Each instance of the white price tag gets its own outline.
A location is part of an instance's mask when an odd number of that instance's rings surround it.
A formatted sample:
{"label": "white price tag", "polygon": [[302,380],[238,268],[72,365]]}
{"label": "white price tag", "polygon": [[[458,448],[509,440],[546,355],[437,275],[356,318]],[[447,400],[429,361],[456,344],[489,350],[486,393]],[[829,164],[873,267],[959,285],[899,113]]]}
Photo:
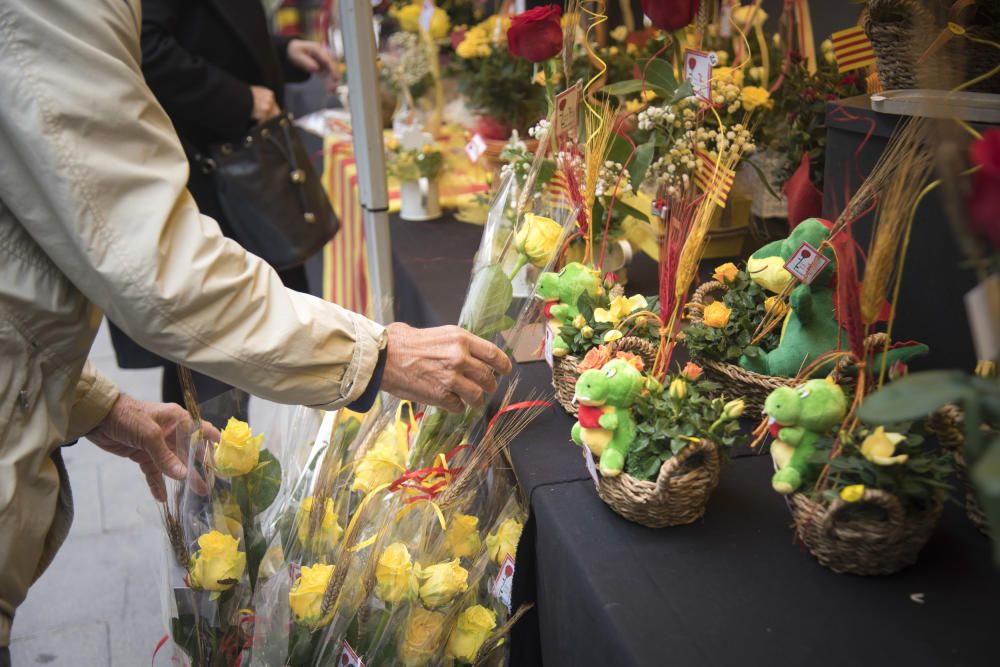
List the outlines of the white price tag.
{"label": "white price tag", "polygon": [[491,594],[507,608],[509,613],[511,609],[512,586],[515,570],[515,560],[508,554],[501,563],[500,570],[496,577],[490,584]]}
{"label": "white price tag", "polygon": [[344,640],[343,645],[343,649],[338,663],[338,667],[364,667],[364,663],[348,643]]}
{"label": "white price tag", "polygon": [[419,23],[423,31],[429,33],[435,10],[435,6],[433,0],[424,0],[419,18]]}
{"label": "white price tag", "polygon": [[579,135],[579,120],[578,111],[582,93],[582,89],[579,83],[556,95],[555,103],[555,132],[557,146],[562,147],[568,144],[577,142]]}
{"label": "white price tag", "polygon": [[817,277],[830,262],[828,258],[807,242],[803,242],[784,265],[784,268],[801,282],[808,285]]}
{"label": "white price tag", "polygon": [[554,365],[554,357],[553,353],[554,339],[555,334],[551,326],[546,324],[545,330],[544,349],[544,356],[545,360],[551,369]]}
{"label": "white price tag", "polygon": [[584,451],[585,462],[587,470],[593,480],[595,487],[599,489],[599,475],[593,454],[587,446],[583,445],[582,447]]}
{"label": "white price tag", "polygon": [[1000,275],[994,274],[969,291],[964,297],[965,305],[978,360],[995,361],[1000,360]]}
{"label": "white price tag", "polygon": [[485,151],[487,147],[484,139],[479,133],[475,133],[465,147],[465,150],[471,162],[476,163]]}
{"label": "white price tag", "polygon": [[691,84],[694,95],[704,100],[711,101],[711,83],[712,67],[710,55],[706,52],[688,48],[685,53],[685,77]]}

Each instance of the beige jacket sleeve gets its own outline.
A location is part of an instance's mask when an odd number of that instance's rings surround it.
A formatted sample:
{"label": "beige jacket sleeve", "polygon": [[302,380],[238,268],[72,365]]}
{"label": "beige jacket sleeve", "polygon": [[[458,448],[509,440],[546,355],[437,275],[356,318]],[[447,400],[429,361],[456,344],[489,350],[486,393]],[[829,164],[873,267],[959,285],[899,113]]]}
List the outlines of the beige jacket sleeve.
{"label": "beige jacket sleeve", "polygon": [[186,188],[188,164],[170,121],[143,81],[140,65],[138,0],[9,0],[0,5],[0,131],[9,150],[0,169],[20,171],[20,188],[0,195],[38,244],[81,291],[136,341],[161,355],[272,401],[333,408],[353,401],[366,389],[386,334],[376,323],[322,300],[284,289],[276,273],[264,262],[222,236],[216,222],[200,214]]}
{"label": "beige jacket sleeve", "polygon": [[69,441],[82,437],[94,429],[108,414],[119,396],[119,390],[116,384],[105,376],[88,360],[83,369],[79,380],[76,386],[73,404],[70,410],[70,417],[67,434]]}

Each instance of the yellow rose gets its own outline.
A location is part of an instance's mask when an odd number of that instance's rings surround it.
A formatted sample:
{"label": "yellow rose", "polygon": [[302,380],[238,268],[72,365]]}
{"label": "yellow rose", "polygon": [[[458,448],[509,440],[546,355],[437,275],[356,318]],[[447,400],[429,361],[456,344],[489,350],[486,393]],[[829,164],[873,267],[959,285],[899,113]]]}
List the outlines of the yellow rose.
{"label": "yellow rose", "polygon": [[723,415],[728,419],[737,419],[745,412],[745,401],[742,399],[735,399],[726,403],[723,407]]}
{"label": "yellow rose", "polygon": [[671,381],[668,387],[668,395],[672,398],[683,400],[688,396],[689,390],[687,382],[682,378],[678,377]]}
{"label": "yellow rose", "polygon": [[324,512],[320,523],[316,529],[311,543],[308,543],[314,500],[313,496],[309,496],[301,502],[297,520],[297,534],[299,545],[314,552],[323,552],[332,551],[338,543],[343,531],[338,522],[332,499],[326,498]]}
{"label": "yellow rose", "polygon": [[[766,12],[757,6],[756,11],[753,5],[742,5],[733,8],[731,16],[734,23],[742,29],[759,25],[763,25],[767,18]],[[751,21],[752,16],[752,23],[748,23]]]}
{"label": "yellow rose", "polygon": [[628,298],[621,296],[617,297],[610,303],[609,308],[598,308],[594,310],[594,318],[597,322],[604,323],[610,323],[615,326],[633,312],[639,310],[646,309],[648,306],[647,302],[642,295],[635,295]]}
{"label": "yellow rose", "polygon": [[402,600],[412,598],[416,590],[416,583],[413,573],[413,565],[408,549],[404,544],[397,542],[386,547],[376,564],[375,575],[376,580],[375,594],[386,603],[397,603]]}
{"label": "yellow rose", "polygon": [[713,328],[721,328],[725,327],[729,320],[731,313],[731,309],[725,306],[722,301],[716,301],[705,308],[703,315],[703,321],[706,326]]}
{"label": "yellow rose", "polygon": [[515,236],[515,244],[518,251],[524,255],[536,266],[544,268],[556,250],[564,229],[555,221],[547,217],[526,213],[522,223]]}
{"label": "yellow rose", "polygon": [[417,34],[420,30],[420,14],[422,10],[422,3],[416,2],[395,10],[394,14],[401,30]]}
{"label": "yellow rose", "polygon": [[489,556],[496,564],[501,564],[507,555],[515,558],[518,543],[524,526],[517,519],[510,518],[502,522],[495,533],[488,536],[486,540],[486,545]]}
{"label": "yellow rose", "polygon": [[405,433],[398,433],[395,424],[387,427],[383,432],[378,435],[374,444],[364,455],[356,468],[351,490],[367,494],[377,487],[392,482],[405,472],[405,462],[407,457]]}
{"label": "yellow rose", "polygon": [[460,614],[449,638],[446,649],[446,657],[468,663],[473,663],[482,645],[496,627],[496,613],[480,605],[476,605],[466,609]]}
{"label": "yellow rose", "polygon": [[717,62],[719,66],[726,66],[729,60],[729,56],[728,52],[723,50],[715,51]]}
{"label": "yellow rose", "polygon": [[610,343],[621,339],[624,335],[621,331],[616,329],[613,329],[606,332],[603,337],[603,343]]}
{"label": "yellow rose", "polygon": [[303,625],[314,628],[327,624],[333,619],[333,610],[329,611],[325,617],[321,617],[324,597],[335,569],[335,565],[316,564],[312,566],[302,566],[300,575],[293,584],[289,592],[289,604],[296,621]]}
{"label": "yellow rose", "polygon": [[228,477],[234,477],[247,474],[257,466],[263,435],[254,436],[248,424],[235,418],[230,418],[225,428],[221,433],[220,441],[214,446],[214,455],[215,467],[219,474]]}
{"label": "yellow rose", "polygon": [[715,272],[713,274],[713,279],[723,283],[729,283],[735,280],[739,271],[736,265],[731,262],[727,262],[715,268]]}
{"label": "yellow rose", "polygon": [[715,67],[712,72],[712,79],[721,83],[731,82],[738,86],[743,86],[744,76],[742,70],[729,67]]}
{"label": "yellow rose", "polygon": [[446,11],[437,6],[433,14],[429,29],[430,36],[437,41],[449,35],[451,26],[449,17]]}
{"label": "yellow rose", "polygon": [[862,455],[871,462],[881,466],[887,466],[905,463],[908,459],[908,455],[904,454],[895,455],[895,447],[906,438],[903,434],[885,431],[883,426],[879,426],[863,440],[860,450]]}
{"label": "yellow rose", "polygon": [[446,561],[424,568],[417,566],[414,571],[419,582],[419,595],[422,602],[428,608],[435,609],[445,606],[459,595],[467,591],[468,587],[468,571],[460,565],[458,558],[450,561]]}
{"label": "yellow rose", "polygon": [[246,555],[238,550],[239,540],[229,535],[214,530],[198,537],[198,549],[193,556],[189,568],[189,584],[193,589],[212,591],[224,591],[229,589],[239,581],[244,571],[246,563]]}
{"label": "yellow rose", "polygon": [[625,109],[628,114],[635,114],[643,110],[647,106],[645,102],[638,100],[627,100],[625,104]]}
{"label": "yellow rose", "polygon": [[620,25],[609,32],[609,36],[616,42],[624,42],[628,36],[629,32],[627,27],[624,25]]}
{"label": "yellow rose", "polygon": [[857,502],[862,499],[865,490],[865,486],[861,484],[845,486],[840,492],[840,498],[849,503]]}
{"label": "yellow rose", "polygon": [[765,312],[770,314],[775,317],[784,317],[787,313],[789,309],[789,305],[777,295],[772,295],[774,296],[767,297],[764,302]]}
{"label": "yellow rose", "polygon": [[461,514],[456,514],[449,523],[445,538],[452,555],[457,558],[463,557],[471,558],[478,554],[481,548],[481,542],[478,529],[479,520],[476,516]]}
{"label": "yellow rose", "polygon": [[747,86],[742,89],[742,102],[744,110],[749,112],[761,107],[768,109],[773,106],[773,102],[770,98],[769,92],[764,88],[756,86]]}
{"label": "yellow rose", "polygon": [[402,637],[398,647],[398,658],[404,667],[422,667],[427,664],[437,652],[443,639],[446,618],[444,614],[427,610],[415,605],[411,609],[407,617]]}

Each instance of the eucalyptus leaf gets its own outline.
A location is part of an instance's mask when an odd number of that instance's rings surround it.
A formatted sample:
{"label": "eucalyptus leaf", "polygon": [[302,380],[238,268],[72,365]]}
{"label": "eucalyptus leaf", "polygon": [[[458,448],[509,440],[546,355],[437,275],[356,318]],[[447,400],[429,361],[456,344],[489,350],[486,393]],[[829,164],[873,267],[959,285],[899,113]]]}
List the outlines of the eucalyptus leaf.
{"label": "eucalyptus leaf", "polygon": [[270,506],[275,499],[281,486],[282,473],[280,463],[268,449],[261,449],[257,467],[244,477],[251,516],[255,516]]}
{"label": "eucalyptus leaf", "polygon": [[951,370],[936,370],[910,374],[891,383],[867,397],[858,412],[859,418],[866,423],[875,424],[913,420],[923,418],[945,405],[963,400],[970,394],[970,385],[962,372]]}
{"label": "eucalyptus leaf", "polygon": [[462,327],[478,336],[487,336],[483,332],[495,331],[499,323],[506,317],[513,298],[513,290],[510,280],[500,266],[490,265],[481,269],[474,275],[469,289],[467,301],[460,318]]}

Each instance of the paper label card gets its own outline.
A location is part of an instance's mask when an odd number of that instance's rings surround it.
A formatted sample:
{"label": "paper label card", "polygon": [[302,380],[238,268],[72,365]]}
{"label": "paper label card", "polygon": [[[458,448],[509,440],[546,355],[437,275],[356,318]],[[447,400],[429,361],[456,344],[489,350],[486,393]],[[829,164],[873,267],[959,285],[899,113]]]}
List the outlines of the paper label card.
{"label": "paper label card", "polygon": [[500,565],[500,570],[497,575],[490,583],[490,593],[507,608],[509,614],[511,610],[512,586],[515,570],[515,561],[508,553]]}
{"label": "paper label card", "polygon": [[435,10],[435,6],[433,0],[424,0],[419,18],[419,23],[423,31],[429,33]]}
{"label": "paper label card", "polygon": [[345,641],[344,641],[341,655],[337,664],[340,667],[364,667],[364,663],[350,645]]}
{"label": "paper label card", "polygon": [[969,291],[964,297],[965,305],[978,361],[1000,361],[1000,274],[994,274]]}
{"label": "paper label card", "polygon": [[808,285],[817,277],[830,262],[828,258],[807,242],[803,242],[784,265],[785,269],[801,282]]}
{"label": "paper label card", "polygon": [[691,84],[694,95],[709,102],[711,98],[711,86],[712,65],[709,53],[702,51],[688,48],[685,52],[685,77]]}
{"label": "paper label card", "polygon": [[586,467],[594,483],[595,487],[599,489],[599,476],[595,460],[591,451],[588,447],[583,446],[584,455]]}
{"label": "paper label card", "polygon": [[581,85],[577,84],[558,94],[555,100],[555,133],[557,146],[562,147],[571,143],[576,143],[579,136],[579,120],[578,113],[582,90]]}
{"label": "paper label card", "polygon": [[554,357],[553,353],[554,339],[554,332],[551,326],[546,325],[545,329],[544,350],[544,356],[545,360],[550,367],[550,368],[554,367]]}
{"label": "paper label card", "polygon": [[475,133],[465,147],[465,150],[471,162],[477,163],[479,159],[486,150],[487,147],[484,139],[479,133]]}

